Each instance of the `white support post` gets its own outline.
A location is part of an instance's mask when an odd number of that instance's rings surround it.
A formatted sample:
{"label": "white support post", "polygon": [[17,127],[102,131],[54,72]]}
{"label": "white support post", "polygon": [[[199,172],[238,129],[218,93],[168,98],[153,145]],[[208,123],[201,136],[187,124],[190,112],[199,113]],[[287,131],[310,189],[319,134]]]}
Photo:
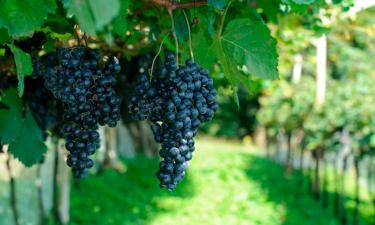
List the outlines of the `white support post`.
{"label": "white support post", "polygon": [[302,68],[303,58],[302,54],[299,53],[295,55],[294,60],[293,70],[292,77],[292,82],[296,84],[300,82],[302,74]]}
{"label": "white support post", "polygon": [[316,84],[316,102],[317,106],[323,105],[325,100],[326,88],[326,79],[327,49],[327,40],[326,35],[323,34],[322,36],[317,39],[316,43],[317,53],[316,58],[317,56],[317,63]]}

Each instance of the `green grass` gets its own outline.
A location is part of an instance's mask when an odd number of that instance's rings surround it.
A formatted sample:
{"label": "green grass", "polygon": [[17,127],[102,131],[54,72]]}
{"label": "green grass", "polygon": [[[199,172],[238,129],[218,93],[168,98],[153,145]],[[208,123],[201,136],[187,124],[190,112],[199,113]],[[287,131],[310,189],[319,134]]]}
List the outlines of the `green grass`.
{"label": "green grass", "polygon": [[72,195],[71,224],[108,225],[156,224],[167,225],[171,224],[188,225],[202,224],[207,225],[225,224],[234,225],[335,225],[339,224],[330,211],[322,208],[320,203],[312,198],[307,189],[297,185],[298,175],[285,176],[282,167],[255,153],[251,148],[240,145],[214,141],[199,141],[187,176],[175,192],[171,192],[159,189],[155,175],[158,161],[139,156],[134,159],[123,160],[127,170],[123,173],[108,170],[99,176],[93,176],[81,183],[79,189],[74,189]]}
{"label": "green grass", "polygon": [[[158,160],[139,156],[133,159],[126,159],[122,161],[126,169],[122,174],[108,169],[100,175],[93,175],[81,182],[79,188],[72,187],[71,202],[71,225],[202,225],[333,225],[339,225],[338,219],[334,219],[332,205],[333,193],[333,182],[331,173],[328,188],[331,206],[325,209],[320,202],[313,199],[307,187],[306,176],[303,185],[298,184],[301,176],[298,172],[288,175],[284,175],[284,168],[260,155],[261,150],[257,150],[250,146],[216,140],[199,140],[187,176],[174,193],[159,188],[155,174],[158,164]],[[17,195],[22,225],[36,225],[37,217],[37,208],[36,191],[34,183],[35,175],[35,168],[27,169],[15,165],[17,177]],[[5,172],[0,177],[0,225],[13,225],[9,203],[9,194],[7,176]],[[372,208],[364,187],[361,191],[361,225],[370,225],[374,216]],[[352,213],[350,209],[353,205],[353,176],[347,173],[347,192],[346,201],[347,213],[350,224]],[[46,161],[43,187],[46,200],[51,196],[51,166],[52,158]],[[50,202],[45,201],[47,211],[51,208]]]}

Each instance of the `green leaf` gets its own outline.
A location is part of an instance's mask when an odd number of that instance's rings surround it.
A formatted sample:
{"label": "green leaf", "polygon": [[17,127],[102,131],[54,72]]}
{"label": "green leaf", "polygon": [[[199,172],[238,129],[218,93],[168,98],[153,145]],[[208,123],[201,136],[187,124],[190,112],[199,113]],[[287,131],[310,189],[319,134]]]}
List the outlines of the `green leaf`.
{"label": "green leaf", "polygon": [[208,40],[209,38],[206,34],[205,30],[204,29],[200,29],[197,33],[193,35],[192,40],[192,46],[194,51],[195,61],[203,67],[212,71],[213,67],[217,60],[217,59],[214,46],[209,46]]}
{"label": "green leaf", "polygon": [[[301,14],[306,14],[308,9],[311,4],[307,4],[297,3],[293,0],[281,0],[281,2],[288,5],[292,11]],[[316,1],[314,0],[308,0],[306,1],[311,1],[313,3]],[[298,3],[298,0],[297,1]]]}
{"label": "green leaf", "polygon": [[130,2],[129,0],[122,0],[121,2],[121,6],[119,14],[113,21],[112,24],[113,32],[123,38],[126,36],[127,24],[128,6],[129,8]]}
{"label": "green leaf", "polygon": [[105,25],[109,24],[112,20],[114,18],[119,14],[120,8],[120,4],[119,0],[69,0],[64,2],[64,6],[67,10],[69,16],[75,16],[78,21],[80,25],[82,30],[92,35],[95,35],[97,30],[98,31],[102,30]]}
{"label": "green leaf", "polygon": [[264,0],[260,1],[257,1],[257,3],[263,10],[266,15],[272,22],[276,23],[277,21],[277,15],[279,14],[280,10],[280,0]]}
{"label": "green leaf", "polygon": [[232,97],[237,108],[238,111],[240,109],[240,105],[239,100],[237,89],[234,89],[232,96]]}
{"label": "green leaf", "polygon": [[39,161],[42,154],[46,152],[46,147],[43,142],[41,130],[38,127],[29,110],[26,109],[25,117],[23,117],[22,104],[22,99],[17,96],[17,91],[15,88],[11,88],[4,91],[1,97],[1,103],[7,106],[8,109],[0,109],[0,137],[4,144],[10,144],[8,149],[11,154],[20,160],[24,165],[29,166]]}
{"label": "green leaf", "polygon": [[53,13],[56,8],[56,4],[55,0],[0,0],[0,27],[7,28],[9,35],[18,37],[26,35],[32,32],[43,24],[43,22],[47,17],[48,13]]}
{"label": "green leaf", "polygon": [[249,73],[264,78],[274,79],[278,77],[278,55],[276,47],[276,41],[270,34],[268,27],[263,22],[246,19],[236,19],[229,22],[223,34],[219,39],[223,53],[228,62],[227,65],[233,68],[233,65],[240,66],[244,65]]}
{"label": "green leaf", "polygon": [[56,42],[56,40],[50,37],[48,37],[46,42],[45,43],[43,47],[43,50],[47,52],[48,53],[49,53],[55,50]]}
{"label": "green leaf", "polygon": [[32,63],[31,60],[31,56],[12,44],[8,44],[8,45],[13,53],[17,71],[18,83],[18,89],[20,98],[23,94],[24,90],[24,76],[31,75],[33,71]]}
{"label": "green leaf", "polygon": [[216,50],[219,62],[222,67],[224,75],[231,84],[236,87],[240,84],[242,75],[238,69],[238,66],[234,60],[226,55],[223,49],[223,47],[219,40],[215,40],[214,44],[213,45]]}
{"label": "green leaf", "polygon": [[7,43],[5,42],[10,42],[11,40],[11,38],[8,34],[7,30],[4,28],[0,28],[0,44]]}
{"label": "green leaf", "polygon": [[315,2],[317,0],[291,0],[295,3],[298,4],[306,4],[304,5],[310,4]]}
{"label": "green leaf", "polygon": [[63,34],[70,33],[70,34],[74,34],[74,30],[73,26],[71,26],[69,22],[66,18],[56,14],[50,14],[47,19],[46,23],[44,24],[47,25],[50,29],[51,33]]}
{"label": "green leaf", "polygon": [[188,39],[188,27],[186,21],[186,20],[183,13],[181,12],[174,14],[175,25],[177,40],[178,38],[179,42],[184,42],[184,40]]}
{"label": "green leaf", "polygon": [[226,0],[208,0],[208,5],[209,5],[215,8],[220,9],[220,10],[224,8],[226,3]]}
{"label": "green leaf", "polygon": [[43,141],[41,131],[32,116],[28,111],[25,118],[22,120],[22,124],[14,141],[9,144],[8,150],[13,156],[21,161],[25,166],[29,167],[39,162],[42,156],[47,150],[47,148]]}
{"label": "green leaf", "polygon": [[4,91],[1,97],[1,102],[9,107],[9,109],[0,109],[0,136],[4,144],[8,144],[13,141],[16,137],[16,135],[21,126],[22,114],[22,99],[17,96],[17,90],[14,88],[8,89]]}

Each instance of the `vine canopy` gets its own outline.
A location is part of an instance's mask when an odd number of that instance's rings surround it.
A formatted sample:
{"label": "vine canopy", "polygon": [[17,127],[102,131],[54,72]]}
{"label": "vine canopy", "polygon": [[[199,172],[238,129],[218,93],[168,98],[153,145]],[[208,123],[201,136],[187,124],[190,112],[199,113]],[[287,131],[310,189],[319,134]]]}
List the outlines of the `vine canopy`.
{"label": "vine canopy", "polygon": [[[25,86],[24,79],[33,73],[32,58],[53,51],[56,47],[69,46],[80,44],[79,36],[88,37],[90,47],[101,49],[103,53],[115,55],[121,58],[129,58],[151,50],[156,52],[164,43],[163,47],[178,51],[181,61],[190,58],[194,52],[195,61],[215,74],[223,74],[236,91],[241,84],[246,87],[251,75],[267,79],[274,79],[278,77],[277,27],[279,17],[295,14],[305,17],[310,21],[315,21],[320,9],[328,5],[323,0],[272,0],[268,1],[244,0],[230,1],[226,0],[186,1],[152,0],[148,1],[112,0],[1,0],[0,5],[0,72],[11,69],[18,79],[18,92],[15,88],[1,93],[0,102],[10,109],[0,109],[0,134],[3,144],[9,144],[9,151],[28,167],[37,162],[46,150],[41,133],[31,115],[23,110],[22,98]],[[41,51],[28,52],[16,43],[31,37],[37,32],[43,32],[47,38]],[[187,43],[190,38],[190,51]]]}

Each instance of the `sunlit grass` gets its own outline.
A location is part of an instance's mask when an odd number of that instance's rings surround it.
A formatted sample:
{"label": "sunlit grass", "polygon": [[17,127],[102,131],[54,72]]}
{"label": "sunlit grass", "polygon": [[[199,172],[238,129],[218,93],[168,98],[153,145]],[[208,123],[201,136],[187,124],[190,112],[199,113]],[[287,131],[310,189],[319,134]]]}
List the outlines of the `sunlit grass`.
{"label": "sunlit grass", "polygon": [[[306,176],[303,185],[298,184],[299,178],[299,172],[286,175],[282,166],[263,157],[262,150],[249,145],[231,141],[212,139],[199,139],[187,175],[174,193],[159,188],[155,174],[158,164],[158,159],[150,159],[143,156],[122,160],[125,170],[121,173],[109,169],[98,175],[92,175],[80,183],[79,188],[72,186],[71,203],[71,225],[160,225],[170,225],[174,224],[185,225],[193,225],[197,224],[212,225],[220,224],[269,225],[339,225],[338,221],[333,215],[332,207],[322,208],[322,204],[314,199],[308,190]],[[36,191],[34,183],[35,174],[35,168],[23,171],[17,179],[18,203],[23,224],[36,224],[37,218],[37,210]],[[0,185],[0,224],[12,225],[11,213],[8,202],[9,193],[7,180],[1,180]],[[361,212],[363,217],[369,222],[372,211],[371,202],[362,200]],[[353,185],[352,178],[348,176],[348,189],[347,206],[353,206]],[[45,195],[50,196],[51,182],[45,184]],[[332,192],[333,182],[331,181],[328,189]],[[348,216],[350,220],[352,212],[348,209]]]}
{"label": "sunlit grass", "polygon": [[179,186],[176,192],[170,192],[159,189],[157,181],[154,174],[157,168],[157,161],[140,156],[134,159],[124,160],[127,169],[125,173],[121,174],[109,170],[97,177],[92,177],[82,182],[80,189],[73,191],[72,200],[72,224],[98,224],[102,225],[111,224],[121,225],[134,224],[159,224],[168,225],[177,224],[182,225],[209,224],[290,225],[314,225],[318,224],[331,225],[338,224],[330,212],[321,208],[320,203],[316,201],[304,190],[297,186],[293,176],[285,178],[282,167],[256,154],[254,148],[239,143],[211,140],[200,140],[197,144],[197,150],[190,165],[187,177]]}

